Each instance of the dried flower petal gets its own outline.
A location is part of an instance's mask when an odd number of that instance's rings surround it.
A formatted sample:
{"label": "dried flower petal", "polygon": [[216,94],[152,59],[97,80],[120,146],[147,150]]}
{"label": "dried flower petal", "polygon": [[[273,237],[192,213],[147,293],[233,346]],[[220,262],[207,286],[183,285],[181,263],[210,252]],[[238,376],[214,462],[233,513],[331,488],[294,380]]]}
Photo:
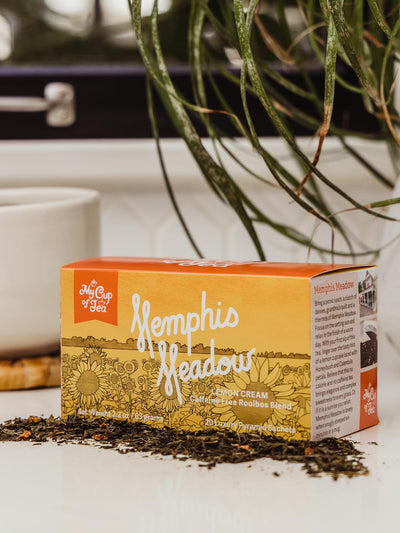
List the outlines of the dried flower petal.
{"label": "dried flower petal", "polygon": [[92,438],[97,441],[104,441],[108,440],[108,437],[106,435],[102,434],[96,434],[95,436],[94,434]]}
{"label": "dried flower petal", "polygon": [[17,440],[24,440],[28,439],[31,435],[32,434],[31,431],[26,430],[17,437]]}
{"label": "dried flower petal", "polygon": [[43,419],[40,417],[34,416],[30,415],[32,416],[29,416],[28,421],[29,424],[34,424],[38,423]]}

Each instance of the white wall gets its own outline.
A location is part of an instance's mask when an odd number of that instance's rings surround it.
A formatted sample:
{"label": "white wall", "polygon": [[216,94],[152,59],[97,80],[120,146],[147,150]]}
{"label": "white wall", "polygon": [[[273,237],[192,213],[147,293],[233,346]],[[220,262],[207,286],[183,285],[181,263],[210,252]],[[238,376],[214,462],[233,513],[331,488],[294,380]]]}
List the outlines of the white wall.
{"label": "white wall", "polygon": [[[195,257],[194,253],[184,234],[167,195],[153,141],[149,140],[8,142],[0,142],[0,187],[18,186],[65,185],[88,187],[99,190],[102,196],[103,255],[167,256]],[[209,188],[180,140],[163,140],[163,148],[171,180],[186,219],[205,257],[249,260],[257,258],[253,247],[236,216],[216,198]],[[347,154],[335,139],[327,139],[321,168],[331,180],[363,204],[390,196],[390,192]],[[245,177],[242,169],[236,163],[226,162],[229,169],[251,198],[272,218],[278,222],[290,224],[310,235],[315,225],[315,218],[298,208],[280,189],[262,184],[254,178]],[[305,261],[309,258],[306,249],[285,239],[269,228],[258,227],[269,261]],[[360,242],[360,249],[365,245],[376,246],[381,240],[382,222],[359,213],[347,213],[341,218]],[[384,144],[351,139],[352,144],[377,167],[394,181],[394,172]],[[256,172],[267,178],[268,174],[262,162],[242,142],[233,144],[236,155]],[[291,159],[281,139],[266,139],[263,145],[301,177],[301,173]],[[316,233],[315,241],[326,247],[330,246],[330,231],[321,226]],[[316,141],[301,138],[300,145],[312,155]],[[328,201],[334,210],[349,206],[328,194]],[[339,235],[336,240],[337,249],[346,249]],[[311,260],[319,260],[319,256],[312,252]],[[358,260],[364,263],[369,257]]]}

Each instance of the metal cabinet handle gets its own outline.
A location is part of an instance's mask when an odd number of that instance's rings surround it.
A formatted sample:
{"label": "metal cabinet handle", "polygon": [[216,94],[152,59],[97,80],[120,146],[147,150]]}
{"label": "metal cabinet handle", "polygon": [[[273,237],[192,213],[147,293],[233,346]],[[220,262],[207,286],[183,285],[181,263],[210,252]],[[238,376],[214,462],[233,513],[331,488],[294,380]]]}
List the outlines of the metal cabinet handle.
{"label": "metal cabinet handle", "polygon": [[46,85],[44,89],[44,97],[7,97],[9,96],[0,97],[0,112],[42,112],[46,111],[46,121],[48,126],[55,127],[64,127],[71,126],[76,121],[75,102],[75,94],[74,87],[70,84],[58,82],[54,82]]}

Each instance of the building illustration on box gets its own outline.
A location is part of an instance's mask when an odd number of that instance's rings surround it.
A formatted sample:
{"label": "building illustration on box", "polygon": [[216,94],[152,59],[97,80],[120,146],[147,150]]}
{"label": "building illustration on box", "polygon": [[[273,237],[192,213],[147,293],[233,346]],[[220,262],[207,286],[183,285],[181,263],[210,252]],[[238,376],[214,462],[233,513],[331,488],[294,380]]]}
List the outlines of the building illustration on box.
{"label": "building illustration on box", "polygon": [[367,269],[364,279],[359,282],[359,300],[361,308],[361,315],[366,312],[368,315],[370,311],[375,314],[377,305],[376,290],[376,277]]}

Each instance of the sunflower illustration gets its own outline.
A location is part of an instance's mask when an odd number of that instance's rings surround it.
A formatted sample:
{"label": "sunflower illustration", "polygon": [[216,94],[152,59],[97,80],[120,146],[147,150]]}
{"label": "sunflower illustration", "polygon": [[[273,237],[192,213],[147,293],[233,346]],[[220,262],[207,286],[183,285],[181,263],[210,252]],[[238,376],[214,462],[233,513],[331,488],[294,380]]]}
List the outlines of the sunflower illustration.
{"label": "sunflower illustration", "polygon": [[107,356],[106,352],[104,352],[102,348],[98,346],[90,346],[85,348],[82,355],[83,355],[87,357],[89,362],[91,363],[95,363],[95,361],[98,365],[102,365],[103,359]]}
{"label": "sunflower illustration", "polygon": [[310,364],[307,363],[296,368],[294,367],[289,367],[290,372],[284,373],[284,382],[292,382],[296,389],[293,395],[293,399],[297,402],[297,406],[295,406],[294,412],[295,416],[301,423],[300,425],[304,426],[309,417],[305,416],[311,414],[311,385]]}
{"label": "sunflower illustration", "polygon": [[161,379],[160,385],[157,385],[158,379],[158,371],[157,373],[153,373],[149,380],[149,399],[154,405],[167,412],[172,413],[181,407],[186,401],[190,394],[190,388],[189,384],[178,379],[178,384],[182,401],[180,405],[177,388],[173,380],[171,381],[172,387],[172,391],[167,391],[167,380],[165,376]]}
{"label": "sunflower illustration", "polygon": [[173,419],[173,427],[174,427],[188,431],[196,432],[204,429],[204,416],[200,415],[194,411],[192,406],[185,406],[177,412]]}
{"label": "sunflower illustration", "polygon": [[224,379],[218,376],[206,376],[199,379],[192,381],[191,380],[192,394],[197,397],[204,396],[208,397],[213,396],[213,390],[217,387],[223,386]]}
{"label": "sunflower illustration", "polygon": [[104,371],[102,365],[99,365],[97,361],[91,362],[89,359],[78,361],[77,368],[73,371],[69,381],[69,386],[68,386],[71,397],[79,406],[86,408],[90,408],[99,404],[106,396],[108,385],[107,375]]}
{"label": "sunflower illustration", "polygon": [[113,387],[118,387],[120,382],[120,378],[119,375],[115,372],[111,372],[108,377],[110,385]]}
{"label": "sunflower illustration", "polygon": [[124,369],[127,374],[131,374],[135,372],[138,368],[138,364],[136,360],[129,360],[131,361],[126,361],[124,364]]}
{"label": "sunflower illustration", "polygon": [[135,389],[135,383],[134,379],[128,379],[122,384],[124,385],[124,389],[129,393],[132,393]]}
{"label": "sunflower illustration", "polygon": [[119,375],[123,375],[125,371],[123,363],[117,360],[114,366],[114,367],[116,371]]}
{"label": "sunflower illustration", "polygon": [[72,399],[67,397],[66,399],[65,396],[62,400],[62,414],[65,418],[65,416],[69,416],[75,413],[76,407],[76,406]]}
{"label": "sunflower illustration", "polygon": [[65,380],[71,370],[71,358],[69,354],[62,354],[61,373],[63,380]]}
{"label": "sunflower illustration", "polygon": [[[277,363],[272,368],[268,358],[260,358],[254,360],[251,369],[247,372],[243,371],[238,374],[233,374],[232,380],[224,382],[223,387],[232,392],[228,398],[233,398],[237,401],[232,405],[221,400],[227,396],[218,394],[221,404],[213,408],[213,413],[218,416],[220,421],[233,424],[241,422],[242,424],[261,425],[268,424],[279,425],[285,422],[289,417],[293,417],[293,410],[298,406],[294,396],[295,388],[293,383],[284,383],[281,365]],[[254,398],[258,398],[259,406],[254,405],[250,407],[246,404]]]}

